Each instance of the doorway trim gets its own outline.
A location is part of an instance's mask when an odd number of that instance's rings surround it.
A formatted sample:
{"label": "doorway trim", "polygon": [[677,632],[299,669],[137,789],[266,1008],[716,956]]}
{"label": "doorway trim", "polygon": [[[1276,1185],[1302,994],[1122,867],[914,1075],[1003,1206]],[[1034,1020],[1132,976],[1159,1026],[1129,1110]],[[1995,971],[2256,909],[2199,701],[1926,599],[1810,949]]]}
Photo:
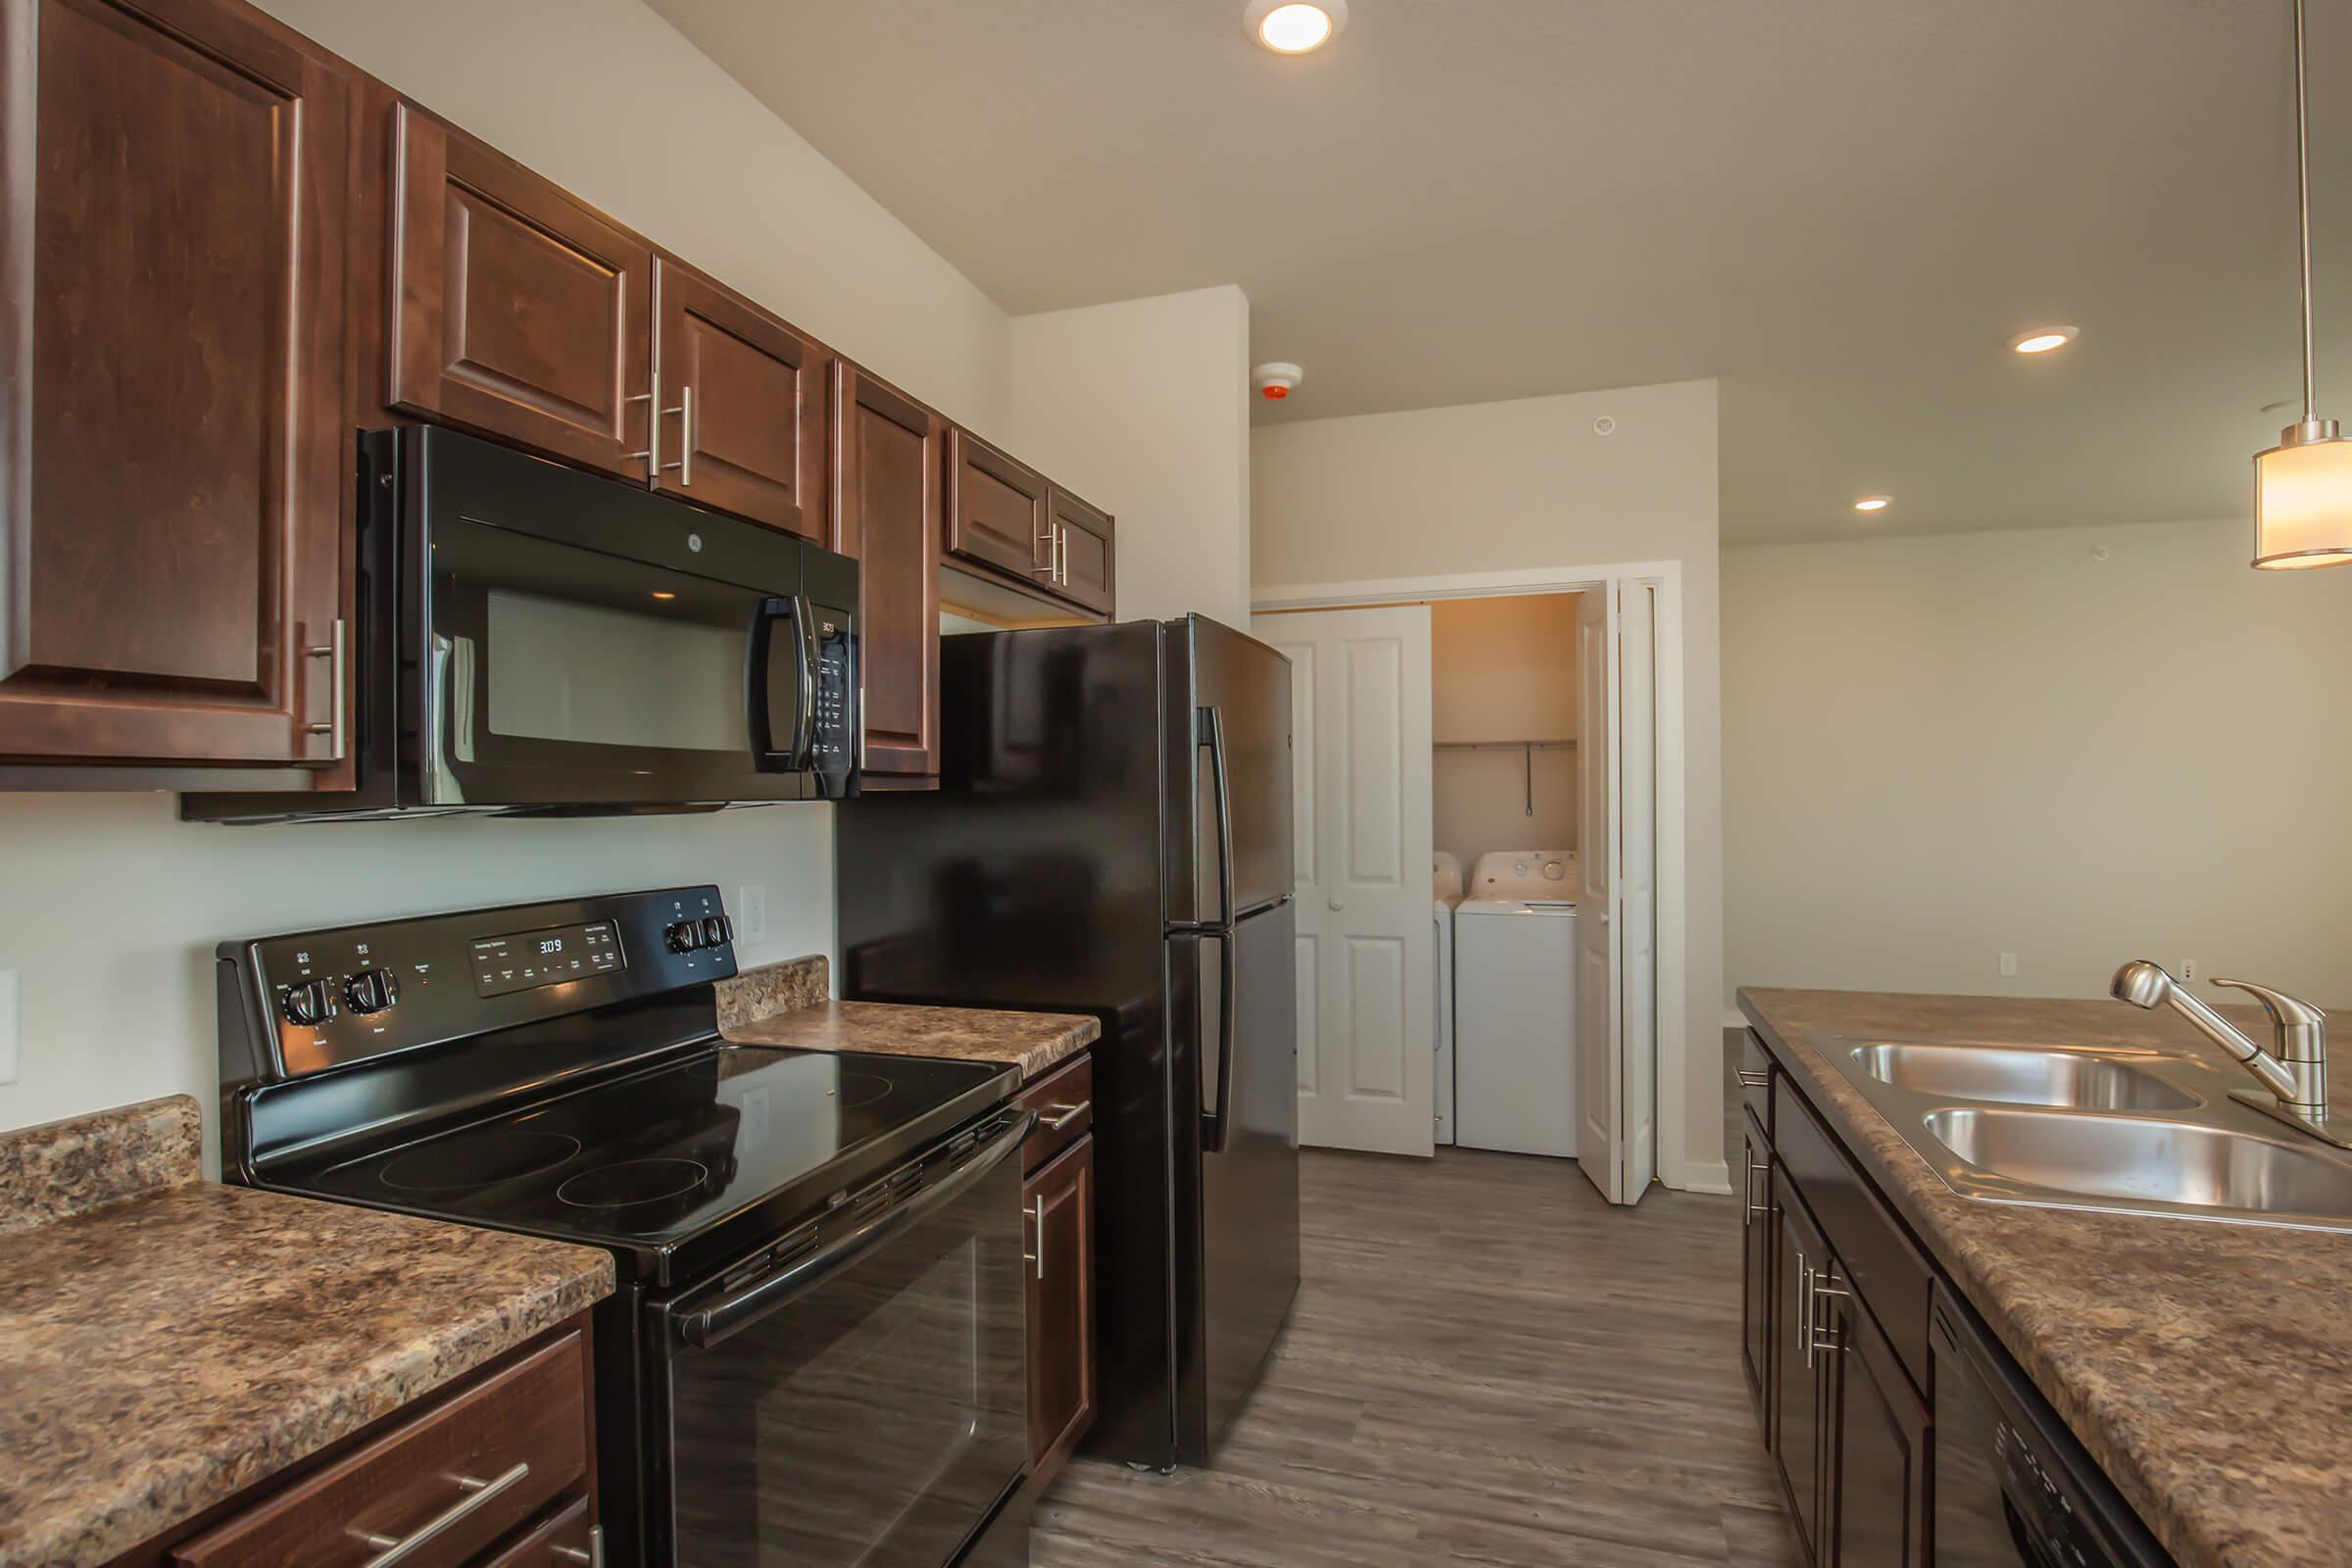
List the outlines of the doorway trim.
{"label": "doorway trim", "polygon": [[[1657,956],[1658,1023],[1655,1065],[1658,1114],[1658,1178],[1668,1188],[1721,1194],[1731,1192],[1727,1162],[1721,1152],[1690,1148],[1690,1089],[1695,1061],[1716,1072],[1715,1052],[1692,1052],[1687,970],[1689,902],[1683,564],[1679,561],[1662,560],[1420,576],[1269,585],[1252,589],[1251,613],[1410,602],[1586,592],[1636,581],[1653,582],[1658,590],[1654,652],[1657,688]],[[1712,1037],[1719,1038],[1716,1007],[1710,1006],[1704,1021]]]}

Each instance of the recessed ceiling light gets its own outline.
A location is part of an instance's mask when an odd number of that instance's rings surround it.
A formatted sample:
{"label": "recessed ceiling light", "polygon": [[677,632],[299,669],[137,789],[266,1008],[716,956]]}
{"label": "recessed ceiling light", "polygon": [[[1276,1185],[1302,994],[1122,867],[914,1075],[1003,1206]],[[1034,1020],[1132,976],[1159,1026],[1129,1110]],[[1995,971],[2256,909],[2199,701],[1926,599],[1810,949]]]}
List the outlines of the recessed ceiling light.
{"label": "recessed ceiling light", "polygon": [[1283,54],[1302,54],[1323,46],[1343,28],[1348,17],[1347,0],[1250,0],[1245,13],[1246,30],[1253,40],[1271,51]]}
{"label": "recessed ceiling light", "polygon": [[1852,505],[1855,511],[1863,513],[1874,513],[1885,510],[1890,505],[1892,497],[1886,495],[1871,495],[1858,500]]}
{"label": "recessed ceiling light", "polygon": [[2035,328],[2012,338],[2009,343],[2011,351],[2024,355],[2036,355],[2048,353],[2063,347],[2074,340],[2080,334],[2080,328],[2073,325],[2054,325]]}
{"label": "recessed ceiling light", "polygon": [[673,600],[676,596],[674,592],[662,590],[653,590],[650,596],[659,601],[666,601]]}

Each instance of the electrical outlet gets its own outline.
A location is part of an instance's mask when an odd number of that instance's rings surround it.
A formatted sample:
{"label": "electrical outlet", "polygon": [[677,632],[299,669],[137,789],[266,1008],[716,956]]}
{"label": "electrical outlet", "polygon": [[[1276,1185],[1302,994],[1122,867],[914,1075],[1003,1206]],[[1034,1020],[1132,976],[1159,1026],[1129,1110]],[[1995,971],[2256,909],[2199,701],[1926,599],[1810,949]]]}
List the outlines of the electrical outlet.
{"label": "electrical outlet", "polygon": [[2184,982],[2194,982],[2198,977],[2198,962],[2191,957],[2182,961],[2179,977]]}
{"label": "electrical outlet", "polygon": [[2001,953],[1998,957],[1998,971],[2002,977],[2016,977],[2019,972],[2018,955],[2012,953]]}
{"label": "electrical outlet", "polygon": [[767,896],[764,884],[744,884],[738,888],[735,922],[739,943],[757,946],[767,940]]}
{"label": "electrical outlet", "polygon": [[14,1084],[18,1079],[20,1068],[19,1038],[19,995],[18,972],[15,968],[0,968],[0,1085]]}

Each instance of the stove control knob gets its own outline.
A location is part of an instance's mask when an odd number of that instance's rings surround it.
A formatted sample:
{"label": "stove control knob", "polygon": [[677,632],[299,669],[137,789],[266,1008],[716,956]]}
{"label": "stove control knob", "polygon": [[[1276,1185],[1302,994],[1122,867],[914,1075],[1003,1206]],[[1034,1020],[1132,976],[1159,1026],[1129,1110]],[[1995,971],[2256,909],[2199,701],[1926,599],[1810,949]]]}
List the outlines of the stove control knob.
{"label": "stove control knob", "polygon": [[398,998],[397,983],[391,971],[379,968],[366,968],[353,973],[344,987],[344,999],[355,1013],[371,1014],[383,1011],[392,1006]]}
{"label": "stove control knob", "polygon": [[333,1017],[336,1012],[335,995],[330,983],[323,979],[313,979],[289,986],[281,998],[281,1010],[287,1021],[301,1027],[315,1027]]}
{"label": "stove control knob", "polygon": [[666,946],[670,952],[680,954],[694,951],[703,945],[703,935],[701,922],[694,919],[685,919],[670,924],[665,931]]}
{"label": "stove control knob", "polygon": [[701,923],[702,942],[705,947],[722,946],[731,941],[732,934],[731,923],[722,915],[704,917]]}

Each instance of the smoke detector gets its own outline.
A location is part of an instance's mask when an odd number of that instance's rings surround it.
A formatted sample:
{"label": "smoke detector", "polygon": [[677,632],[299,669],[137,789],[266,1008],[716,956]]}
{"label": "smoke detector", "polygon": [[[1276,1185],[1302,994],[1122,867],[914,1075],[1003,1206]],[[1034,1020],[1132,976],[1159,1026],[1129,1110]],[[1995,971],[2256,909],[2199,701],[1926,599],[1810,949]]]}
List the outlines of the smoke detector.
{"label": "smoke detector", "polygon": [[1296,364],[1287,362],[1266,362],[1255,367],[1252,371],[1252,385],[1260,396],[1270,401],[1280,401],[1287,398],[1303,380],[1303,369]]}

